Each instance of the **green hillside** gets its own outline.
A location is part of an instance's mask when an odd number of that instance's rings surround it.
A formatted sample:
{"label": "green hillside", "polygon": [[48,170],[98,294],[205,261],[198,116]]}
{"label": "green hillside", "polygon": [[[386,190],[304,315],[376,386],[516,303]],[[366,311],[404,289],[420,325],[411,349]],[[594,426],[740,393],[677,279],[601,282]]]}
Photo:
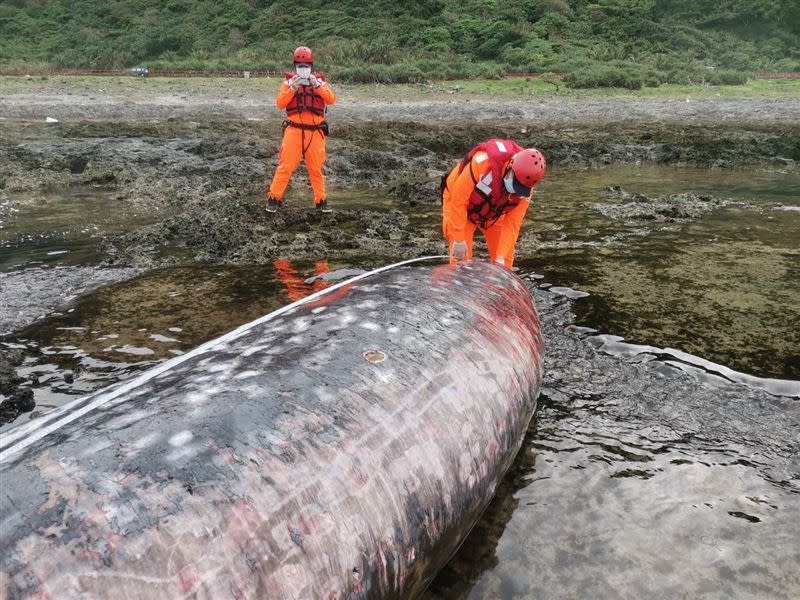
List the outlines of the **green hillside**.
{"label": "green hillside", "polygon": [[97,0],[4,0],[0,7],[0,66],[39,65],[79,67],[228,68],[286,68],[290,51],[300,42],[312,46],[318,53],[317,65],[337,78],[356,81],[415,81],[446,77],[493,76],[505,71],[568,71],[573,85],[586,86],[605,83],[624,87],[704,80],[715,82],[740,78],[736,73],[760,69],[800,71],[800,0],[423,0],[416,2],[345,0],[333,2],[286,0],[127,0],[104,2]]}

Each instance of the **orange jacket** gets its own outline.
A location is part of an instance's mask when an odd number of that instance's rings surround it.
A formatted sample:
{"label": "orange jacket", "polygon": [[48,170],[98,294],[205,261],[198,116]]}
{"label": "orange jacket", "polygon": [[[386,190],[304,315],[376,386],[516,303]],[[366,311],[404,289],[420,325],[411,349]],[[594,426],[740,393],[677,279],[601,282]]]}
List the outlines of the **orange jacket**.
{"label": "orange jacket", "polygon": [[[284,111],[296,93],[289,85],[287,81],[283,81],[281,87],[276,98],[276,104],[279,109]],[[309,125],[320,125],[324,120],[324,116],[320,115],[316,115],[309,111],[305,111],[291,117],[292,121],[300,124]],[[317,93],[321,96],[326,105],[333,105],[336,100],[335,94],[328,84],[325,83],[316,89]]]}
{"label": "orange jacket", "polygon": [[[478,181],[490,171],[490,165],[485,152],[479,152],[472,158],[471,163],[458,174],[458,165],[453,169],[447,179],[448,201],[444,207],[444,227],[447,238],[451,241],[462,241],[466,239],[468,227],[473,226],[468,220],[467,212],[470,198],[475,188],[473,174]],[[497,253],[501,256],[510,256],[516,243],[523,220],[529,205],[529,200],[524,200],[515,207],[501,216],[490,228],[502,227]]]}

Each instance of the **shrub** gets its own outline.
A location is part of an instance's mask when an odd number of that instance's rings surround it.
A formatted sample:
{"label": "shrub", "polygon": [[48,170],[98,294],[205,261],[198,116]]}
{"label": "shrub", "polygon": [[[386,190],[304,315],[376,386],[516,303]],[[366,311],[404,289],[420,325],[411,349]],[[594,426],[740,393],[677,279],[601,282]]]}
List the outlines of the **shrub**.
{"label": "shrub", "polygon": [[424,80],[424,73],[414,65],[407,63],[400,63],[392,65],[366,65],[359,67],[332,68],[332,76],[337,81],[352,83],[412,83]]}
{"label": "shrub", "polygon": [[456,79],[473,79],[477,78],[492,79],[502,78],[505,74],[505,69],[503,65],[492,63],[472,63],[461,61],[446,61],[429,59],[412,62],[401,62],[390,65],[365,65],[357,67],[334,67],[330,69],[332,78],[338,81],[348,83],[418,83],[431,80]]}
{"label": "shrub", "polygon": [[749,75],[745,72],[730,70],[715,70],[710,73],[707,79],[707,83],[711,85],[746,85]]}
{"label": "shrub", "polygon": [[774,64],[774,70],[788,72],[800,72],[800,59],[794,59],[786,58],[778,61]]}
{"label": "shrub", "polygon": [[664,82],[681,84],[696,85],[742,85],[746,84],[749,76],[746,72],[731,70],[714,70],[705,68],[693,67],[681,69],[672,69],[664,73],[663,78]]}
{"label": "shrub", "polygon": [[634,90],[640,89],[645,86],[650,87],[657,87],[661,82],[657,73],[650,69],[631,63],[626,63],[622,61],[612,61],[611,63],[581,67],[568,74],[563,81],[571,88],[592,88],[607,87],[622,88]]}
{"label": "shrub", "polygon": [[[346,0],[330,3],[262,0],[110,0],[0,0],[0,64],[45,62],[50,65],[99,67],[160,62],[176,68],[179,63],[207,69],[217,65],[255,69],[270,61],[288,69],[292,50],[299,44],[311,44],[317,52],[321,69],[328,71],[338,69],[356,80],[407,80],[461,77],[499,76],[498,62],[519,71],[573,71],[572,84],[581,88],[611,85],[636,88],[664,81],[724,84],[743,82],[742,70],[800,71],[800,3],[796,0],[728,0],[716,3],[691,0],[521,0],[504,1],[424,0],[417,2]],[[726,72],[705,69],[712,64]]]}

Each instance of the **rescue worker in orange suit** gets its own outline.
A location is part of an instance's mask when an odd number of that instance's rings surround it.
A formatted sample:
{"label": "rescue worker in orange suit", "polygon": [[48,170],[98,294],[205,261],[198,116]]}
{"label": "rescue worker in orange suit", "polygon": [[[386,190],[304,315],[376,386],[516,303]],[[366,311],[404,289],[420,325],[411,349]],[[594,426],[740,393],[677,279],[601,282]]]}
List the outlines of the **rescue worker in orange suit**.
{"label": "rescue worker in orange suit", "polygon": [[279,155],[279,163],[268,191],[266,211],[275,213],[281,204],[285,190],[293,173],[301,161],[305,160],[313,190],[316,209],[321,212],[330,212],[326,196],[325,181],[322,170],[326,157],[327,124],[325,120],[327,106],[335,103],[336,96],[327,83],[323,74],[313,72],[314,53],[308,47],[302,46],[293,51],[294,72],[288,73],[276,98],[277,108],[286,110],[282,143]]}
{"label": "rescue worker in orange suit", "polygon": [[466,156],[444,179],[442,190],[443,216],[443,231],[449,245],[451,263],[471,259],[473,250],[473,236],[476,229],[480,229],[486,239],[491,260],[509,268],[513,266],[515,247],[523,219],[532,199],[533,188],[544,175],[546,163],[542,153],[536,149],[525,149],[511,140],[491,139],[474,147]]}

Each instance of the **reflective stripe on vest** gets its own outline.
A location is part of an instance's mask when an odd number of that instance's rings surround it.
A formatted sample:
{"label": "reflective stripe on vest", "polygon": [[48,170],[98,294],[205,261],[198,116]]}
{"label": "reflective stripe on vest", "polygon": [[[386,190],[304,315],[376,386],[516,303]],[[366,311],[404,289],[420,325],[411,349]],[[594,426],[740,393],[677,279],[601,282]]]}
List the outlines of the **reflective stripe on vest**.
{"label": "reflective stripe on vest", "polygon": [[[503,183],[503,167],[507,164],[511,157],[523,148],[511,140],[491,139],[474,147],[461,162],[458,168],[460,174],[468,165],[475,188],[469,199],[467,214],[469,221],[485,229],[492,224],[504,214],[515,207],[522,201],[521,197],[509,194]],[[481,164],[488,159],[490,163],[489,172],[478,179],[472,169],[473,158],[476,164]]]}
{"label": "reflective stripe on vest", "polygon": [[491,185],[493,178],[492,173],[490,172],[484,177],[476,182],[476,187],[487,196],[491,195],[492,191]]}

